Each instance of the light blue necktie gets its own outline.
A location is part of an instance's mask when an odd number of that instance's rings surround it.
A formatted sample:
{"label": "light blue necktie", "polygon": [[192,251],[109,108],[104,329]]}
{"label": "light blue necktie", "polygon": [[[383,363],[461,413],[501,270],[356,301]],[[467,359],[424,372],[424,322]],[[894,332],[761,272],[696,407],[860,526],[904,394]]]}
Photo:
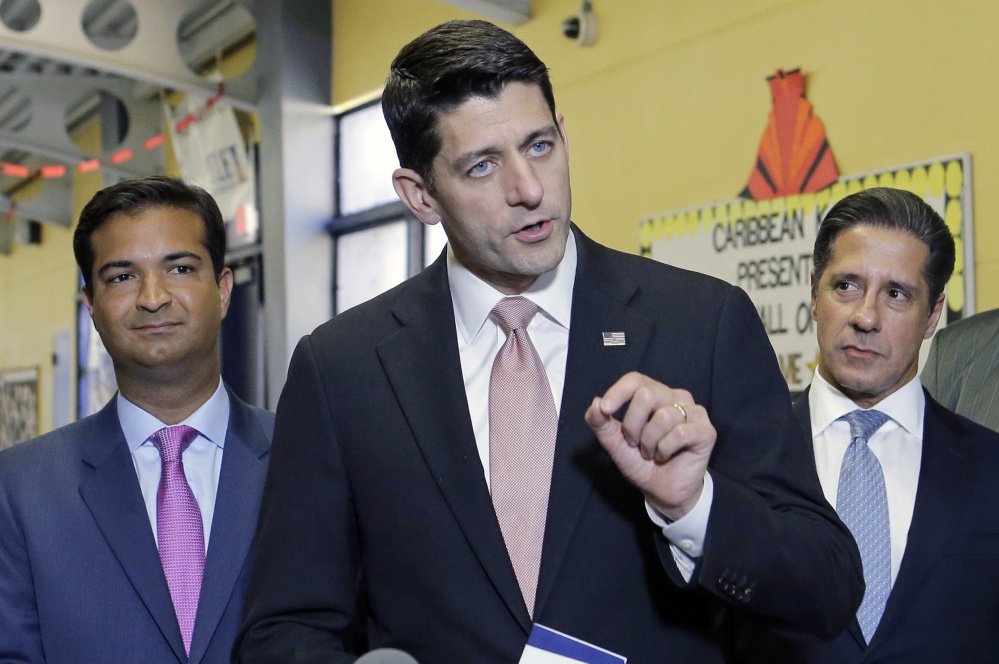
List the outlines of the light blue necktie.
{"label": "light blue necktie", "polygon": [[870,642],[880,620],[891,589],[891,549],[888,506],[884,477],[881,465],[868,445],[869,439],[890,417],[877,410],[855,410],[840,418],[850,423],[851,441],[843,458],[839,480],[836,509],[841,519],[853,534],[861,554],[866,590],[857,618],[866,641]]}

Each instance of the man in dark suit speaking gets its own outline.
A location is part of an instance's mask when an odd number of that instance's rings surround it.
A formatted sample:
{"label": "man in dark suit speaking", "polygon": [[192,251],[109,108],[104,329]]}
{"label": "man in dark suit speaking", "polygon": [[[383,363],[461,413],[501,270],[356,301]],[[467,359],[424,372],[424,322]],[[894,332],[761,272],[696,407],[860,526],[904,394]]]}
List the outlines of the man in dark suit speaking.
{"label": "man in dark suit speaking", "polygon": [[996,661],[999,644],[999,435],[940,406],[922,387],[916,370],[921,342],[932,335],[944,304],[943,290],[955,263],[955,244],[943,219],[917,195],[897,189],[876,188],[847,196],[830,209],[819,228],[814,251],[812,310],[817,326],[821,360],[808,391],[794,406],[805,430],[811,433],[815,467],[827,498],[854,533],[862,555],[867,590],[862,604],[849,628],[832,641],[789,640],[761,630],[740,644],[745,661],[775,664],[927,663]]}
{"label": "man in dark suit speaking", "polygon": [[99,413],[0,453],[0,661],[39,664],[227,663],[241,612],[247,562],[267,462],[274,417],[241,401],[221,383],[218,336],[232,290],[232,272],[224,265],[225,229],[217,206],[207,192],[170,178],[156,177],[122,182],[98,192],[82,211],[73,246],[84,278],[83,298],[113,362],[119,392]]}
{"label": "man in dark suit speaking", "polygon": [[423,663],[517,662],[535,622],[628,658],[632,664],[721,661],[714,619],[719,606],[735,603],[785,630],[830,635],[843,628],[860,598],[859,562],[852,542],[806,471],[809,460],[791,416],[787,392],[756,311],[744,293],[722,282],[598,246],[572,224],[566,131],[543,63],[515,36],[483,21],[461,21],[437,26],[407,45],[394,60],[382,103],[402,167],[394,173],[395,190],[424,224],[442,223],[450,246],[429,269],[387,293],[338,316],[300,342],[278,408],[274,457],[265,492],[246,620],[236,651],[238,662],[350,662],[362,646],[401,648]]}

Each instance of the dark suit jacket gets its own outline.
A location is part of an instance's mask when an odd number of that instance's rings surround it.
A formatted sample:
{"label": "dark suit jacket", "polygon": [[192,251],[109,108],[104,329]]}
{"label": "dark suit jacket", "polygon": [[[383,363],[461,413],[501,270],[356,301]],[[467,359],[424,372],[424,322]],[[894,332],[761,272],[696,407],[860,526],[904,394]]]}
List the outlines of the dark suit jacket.
{"label": "dark suit jacket", "polygon": [[179,662],[218,664],[227,663],[241,612],[251,540],[266,469],[274,416],[247,405],[230,393],[230,417],[190,659],[186,655],[129,449],[119,424],[114,399],[97,414],[0,453],[0,662],[64,664],[165,664]]}
{"label": "dark suit jacket", "polygon": [[[848,533],[822,498],[818,483],[806,472],[808,457],[790,413],[787,391],[756,311],[742,291],[713,279],[600,247],[576,231],[578,258],[566,371],[535,613],[537,622],[628,656],[630,664],[720,661],[713,620],[718,606],[735,601],[787,625],[829,634],[841,629],[861,599],[859,557]],[[298,345],[278,409],[273,460],[266,487],[239,662],[350,662],[355,622],[364,624],[371,648],[393,646],[409,651],[423,664],[517,662],[531,625],[496,519],[472,431],[458,353],[452,304],[444,258],[397,288],[326,323]],[[648,518],[641,493],[624,480],[582,419],[588,404],[628,370],[637,370],[689,391],[710,413],[719,435],[711,466],[715,487],[704,556],[689,587],[681,579],[664,538]],[[604,347],[601,332],[624,331],[626,346]],[[814,596],[829,596],[826,606],[816,607]]]}
{"label": "dark suit jacket", "polygon": [[999,309],[994,309],[961,320],[939,331],[934,337],[921,378],[924,385],[931,395],[946,407],[995,431],[999,431]]}
{"label": "dark suit jacket", "polygon": [[[773,664],[872,664],[877,663],[924,664],[995,662],[999,657],[999,435],[942,407],[927,394],[924,422],[923,448],[914,513],[901,566],[880,624],[866,652],[859,625],[854,618],[847,630],[831,641],[783,639],[761,630],[745,633],[737,661]],[[795,411],[804,430],[811,432],[807,393],[795,404]]]}

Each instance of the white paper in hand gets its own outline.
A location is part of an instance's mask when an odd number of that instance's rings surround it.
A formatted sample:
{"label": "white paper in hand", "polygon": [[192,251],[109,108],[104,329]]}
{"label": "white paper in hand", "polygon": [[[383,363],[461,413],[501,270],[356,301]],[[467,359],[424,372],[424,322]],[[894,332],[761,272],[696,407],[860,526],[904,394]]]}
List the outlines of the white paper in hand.
{"label": "white paper in hand", "polygon": [[627,662],[627,658],[558,631],[535,623],[529,637],[528,642],[518,664],[622,664]]}

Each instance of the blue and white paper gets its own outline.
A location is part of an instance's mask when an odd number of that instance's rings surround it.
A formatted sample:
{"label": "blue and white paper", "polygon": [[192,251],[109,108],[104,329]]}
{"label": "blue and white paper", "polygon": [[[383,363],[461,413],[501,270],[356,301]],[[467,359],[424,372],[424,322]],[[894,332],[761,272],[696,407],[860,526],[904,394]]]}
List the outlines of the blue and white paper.
{"label": "blue and white paper", "polygon": [[518,664],[621,664],[627,662],[627,658],[558,631],[535,623],[529,637],[528,642]]}

